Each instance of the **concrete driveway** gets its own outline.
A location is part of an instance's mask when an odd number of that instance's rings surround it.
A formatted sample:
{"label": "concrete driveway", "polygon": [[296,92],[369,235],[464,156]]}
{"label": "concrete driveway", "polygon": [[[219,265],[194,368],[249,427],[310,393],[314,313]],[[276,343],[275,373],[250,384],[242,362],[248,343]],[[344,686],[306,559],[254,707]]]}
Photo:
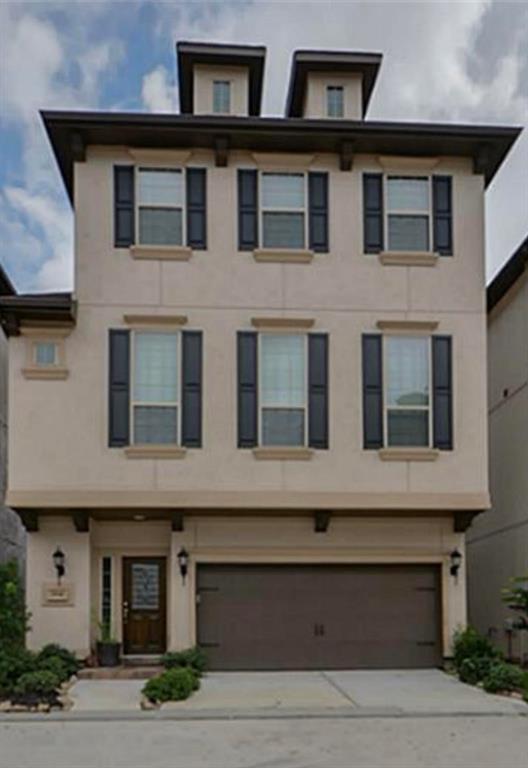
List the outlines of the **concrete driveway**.
{"label": "concrete driveway", "polygon": [[[516,700],[487,694],[481,690],[461,683],[453,677],[438,670],[407,670],[399,671],[250,672],[210,673],[203,678],[201,689],[186,701],[166,703],[159,714],[166,717],[187,719],[316,716],[367,717],[371,716],[440,715],[528,714],[528,705]],[[112,681],[80,681],[70,691],[75,706],[70,715],[105,713],[111,715],[139,713],[140,692],[144,682],[140,680]]]}

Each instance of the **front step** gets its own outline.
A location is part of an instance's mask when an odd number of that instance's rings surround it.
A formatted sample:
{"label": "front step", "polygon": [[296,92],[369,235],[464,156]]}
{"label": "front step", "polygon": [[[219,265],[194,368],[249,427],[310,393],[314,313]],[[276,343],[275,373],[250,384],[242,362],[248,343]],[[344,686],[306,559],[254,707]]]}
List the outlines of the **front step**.
{"label": "front step", "polygon": [[91,668],[87,667],[80,670],[77,674],[78,680],[126,680],[149,679],[163,672],[163,667],[151,664],[147,666],[126,666],[122,665],[115,667],[95,667]]}
{"label": "front step", "polygon": [[161,666],[161,655],[151,654],[153,655],[137,655],[127,655],[122,657],[122,664],[126,667],[150,667],[154,666],[158,667]]}

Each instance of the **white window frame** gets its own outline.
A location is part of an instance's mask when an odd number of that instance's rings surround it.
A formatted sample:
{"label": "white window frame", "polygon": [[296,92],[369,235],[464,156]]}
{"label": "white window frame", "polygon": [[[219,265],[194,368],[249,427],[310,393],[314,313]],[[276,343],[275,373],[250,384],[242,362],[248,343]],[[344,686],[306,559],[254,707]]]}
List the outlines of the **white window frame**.
{"label": "white window frame", "polygon": [[[383,380],[383,446],[390,448],[431,448],[433,445],[433,391],[432,368],[432,336],[428,336],[410,333],[396,333],[382,335],[382,354],[383,358],[382,362]],[[388,347],[387,340],[391,338],[397,338],[418,339],[427,341],[428,345],[428,405],[389,405],[388,396],[389,383],[388,368]],[[388,412],[397,410],[401,411],[408,410],[415,411],[417,410],[428,411],[428,440],[427,445],[415,445],[397,446],[389,444]]]}
{"label": "white window frame", "polygon": [[[263,409],[288,410],[296,409],[303,410],[304,414],[303,425],[304,425],[303,436],[303,441],[301,445],[288,445],[282,444],[275,446],[268,444],[264,447],[279,447],[283,448],[294,447],[308,447],[308,371],[308,334],[286,331],[282,333],[279,331],[264,331],[258,333],[257,337],[258,355],[258,389],[257,393],[258,407],[257,442],[259,446],[263,446]],[[304,402],[303,406],[295,407],[278,404],[269,403],[263,404],[262,399],[263,386],[262,385],[263,372],[262,357],[262,348],[261,341],[264,336],[298,336],[304,338]]]}
{"label": "white window frame", "polygon": [[[343,85],[338,84],[328,83],[325,88],[326,104],[326,116],[331,119],[343,119],[345,115],[345,89]],[[334,90],[340,90],[342,97],[342,113],[339,115],[331,115],[329,108],[329,93],[331,89]]]}
{"label": "white window frame", "polygon": [[[432,183],[432,174],[426,174],[410,173],[388,172],[383,177],[384,235],[385,251],[392,253],[401,253],[402,251],[397,251],[390,248],[389,239],[389,215],[393,215],[423,217],[427,216],[428,220],[428,248],[424,253],[433,253],[433,230]],[[428,184],[428,211],[394,209],[389,210],[388,201],[389,192],[388,194],[389,181],[391,178],[402,179],[420,179],[427,180]],[[410,254],[423,252],[407,249],[402,252]]]}
{"label": "white window frame", "polygon": [[[50,339],[37,339],[33,341],[32,348],[32,362],[35,367],[42,368],[53,368],[58,366],[60,362],[60,353],[57,341]],[[52,345],[54,349],[54,357],[52,363],[42,363],[38,362],[38,346],[41,344]]]}
{"label": "white window frame", "polygon": [[[309,241],[309,221],[308,198],[308,173],[304,171],[294,170],[258,170],[258,193],[259,215],[259,239],[260,247],[273,250],[307,250]],[[264,246],[264,213],[302,213],[304,216],[304,242],[302,246]],[[303,176],[304,205],[303,208],[281,208],[266,206],[262,205],[263,197],[263,179],[264,175]]]}
{"label": "white window frame", "polygon": [[[181,331],[158,329],[160,330],[145,330],[139,329],[131,331],[130,358],[130,399],[129,414],[132,440],[130,445],[144,445],[141,443],[137,443],[135,437],[136,429],[134,411],[135,407],[162,407],[172,408],[176,407],[177,411],[177,420],[176,425],[177,443],[147,443],[147,445],[160,446],[181,446],[181,434],[182,420],[181,415],[182,387],[182,336]],[[171,402],[164,402],[135,400],[134,396],[135,384],[135,357],[136,335],[141,334],[147,335],[150,334],[165,334],[177,337],[177,372],[178,400]]]}
{"label": "white window frame", "polygon": [[[212,113],[216,115],[231,115],[232,95],[232,81],[228,79],[214,79],[212,82]],[[228,87],[228,110],[215,110],[215,87],[217,83],[220,84],[226,84]]]}
{"label": "white window frame", "polygon": [[[177,248],[183,247],[187,242],[187,220],[186,168],[180,165],[173,166],[168,164],[158,165],[151,165],[147,163],[142,163],[135,166],[134,175],[135,242],[139,247],[168,248],[172,247]],[[156,244],[140,242],[140,217],[139,213],[141,208],[182,210],[182,239],[181,243],[163,244]],[[142,170],[147,171],[180,172],[182,179],[182,201],[181,205],[161,204],[140,204],[139,185],[140,174]]]}

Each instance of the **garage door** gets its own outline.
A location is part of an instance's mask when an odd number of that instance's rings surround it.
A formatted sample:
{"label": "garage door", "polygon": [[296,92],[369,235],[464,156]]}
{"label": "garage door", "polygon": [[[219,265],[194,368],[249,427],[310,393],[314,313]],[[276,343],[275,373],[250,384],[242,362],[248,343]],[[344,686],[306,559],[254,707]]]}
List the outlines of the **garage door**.
{"label": "garage door", "polygon": [[440,575],[438,567],[427,565],[362,566],[290,565],[204,565],[198,565],[197,599],[198,641],[207,651],[212,669],[227,670],[374,668],[424,668],[436,666],[441,663],[440,614]]}

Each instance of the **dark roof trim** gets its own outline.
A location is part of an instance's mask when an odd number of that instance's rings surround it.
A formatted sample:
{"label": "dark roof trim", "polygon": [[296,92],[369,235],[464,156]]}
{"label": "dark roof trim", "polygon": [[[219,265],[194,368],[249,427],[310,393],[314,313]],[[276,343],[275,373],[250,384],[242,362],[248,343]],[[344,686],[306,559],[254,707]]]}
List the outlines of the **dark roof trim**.
{"label": "dark roof trim", "polygon": [[11,296],[16,294],[16,290],[13,285],[7,274],[0,263],[0,296]]}
{"label": "dark roof trim", "polygon": [[21,323],[27,324],[74,325],[76,317],[76,303],[71,293],[63,293],[35,294],[21,294],[13,296],[5,296],[0,298],[0,324],[3,328],[7,336],[19,336]]}
{"label": "dark roof trim", "polygon": [[487,309],[489,313],[517,281],[528,268],[528,234],[527,236],[489,285],[487,289]]}
{"label": "dark roof trim", "polygon": [[362,75],[362,115],[365,116],[376,81],[382,60],[382,54],[369,52],[334,51],[324,50],[296,50],[293,55],[290,73],[290,78],[285,113],[287,117],[302,117],[305,96],[307,77],[310,72],[355,73]]}
{"label": "dark roof trim", "polygon": [[42,117],[70,198],[73,202],[73,165],[75,157],[75,143],[81,141],[85,146],[94,145],[164,148],[215,148],[219,137],[226,140],[229,149],[294,153],[305,152],[327,152],[341,154],[344,143],[352,146],[355,153],[366,153],[411,156],[429,156],[448,155],[474,158],[476,172],[484,174],[486,186],[490,183],[522,129],[515,127],[420,123],[253,117],[232,117],[129,113],[69,112],[43,112]]}
{"label": "dark roof trim", "polygon": [[266,50],[264,46],[217,44],[189,42],[182,41],[177,43],[176,49],[177,54],[180,107],[181,114],[192,114],[194,106],[194,86],[193,69],[196,64],[203,64],[217,66],[247,67],[249,71],[248,94],[248,102],[249,114],[253,116],[259,116],[261,107]]}

